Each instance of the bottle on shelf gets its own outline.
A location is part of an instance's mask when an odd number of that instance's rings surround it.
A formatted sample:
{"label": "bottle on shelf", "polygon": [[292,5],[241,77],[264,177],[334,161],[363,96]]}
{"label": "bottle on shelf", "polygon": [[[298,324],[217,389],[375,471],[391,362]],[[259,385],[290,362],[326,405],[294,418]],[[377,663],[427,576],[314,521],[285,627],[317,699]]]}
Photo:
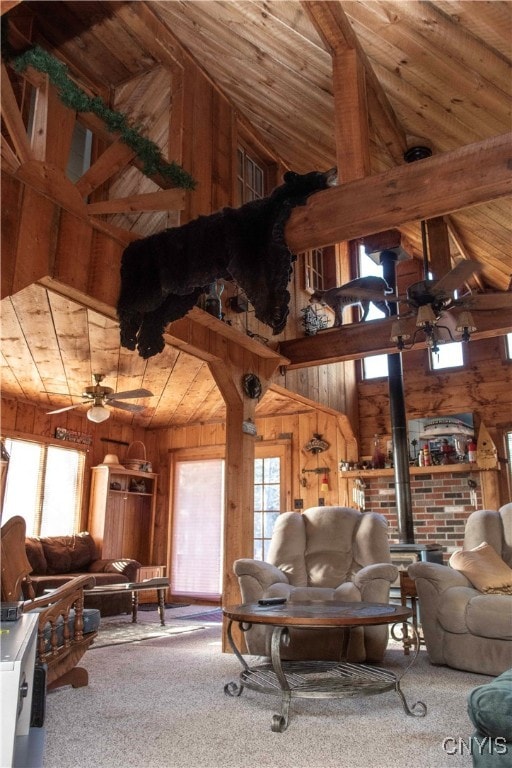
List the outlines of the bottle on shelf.
{"label": "bottle on shelf", "polygon": [[384,454],[381,449],[379,436],[375,434],[374,439],[374,443],[372,459],[372,465],[373,469],[380,469],[384,468],[385,464],[385,458]]}
{"label": "bottle on shelf", "polygon": [[432,464],[432,460],[430,450],[428,443],[425,443],[422,450],[423,456],[423,466],[431,466]]}
{"label": "bottle on shelf", "polygon": [[477,458],[477,446],[473,438],[468,442],[467,446],[468,460],[471,464],[471,462],[476,462]]}

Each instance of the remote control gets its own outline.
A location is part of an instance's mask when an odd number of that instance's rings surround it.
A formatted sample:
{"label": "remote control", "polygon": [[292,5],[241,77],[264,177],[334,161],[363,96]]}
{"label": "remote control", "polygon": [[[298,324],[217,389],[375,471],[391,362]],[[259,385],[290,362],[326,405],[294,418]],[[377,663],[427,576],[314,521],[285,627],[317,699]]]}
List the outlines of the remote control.
{"label": "remote control", "polygon": [[277,605],[286,603],[286,598],[282,597],[270,597],[268,598],[264,598],[258,600],[259,605],[266,606]]}

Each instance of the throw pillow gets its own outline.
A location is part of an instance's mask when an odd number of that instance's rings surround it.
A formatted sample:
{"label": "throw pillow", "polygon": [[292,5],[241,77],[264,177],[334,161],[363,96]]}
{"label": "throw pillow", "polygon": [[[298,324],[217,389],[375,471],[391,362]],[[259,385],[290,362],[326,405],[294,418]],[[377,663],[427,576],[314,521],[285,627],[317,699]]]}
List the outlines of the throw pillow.
{"label": "throw pillow", "polygon": [[461,550],[452,554],[449,561],[450,566],[464,574],[477,590],[485,593],[512,594],[512,570],[486,541],[471,550]]}
{"label": "throw pillow", "polygon": [[32,568],[32,573],[36,575],[45,575],[47,571],[47,563],[43,549],[42,544],[40,539],[36,537],[27,537],[25,540],[25,546],[27,557]]}

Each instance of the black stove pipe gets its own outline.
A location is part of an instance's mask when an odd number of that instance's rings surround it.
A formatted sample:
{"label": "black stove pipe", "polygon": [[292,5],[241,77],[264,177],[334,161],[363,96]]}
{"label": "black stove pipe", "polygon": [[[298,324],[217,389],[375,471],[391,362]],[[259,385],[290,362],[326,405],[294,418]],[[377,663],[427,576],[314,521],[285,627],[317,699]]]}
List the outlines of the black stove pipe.
{"label": "black stove pipe", "polygon": [[[402,356],[400,352],[388,355],[388,381],[391,425],[392,429],[393,461],[394,467],[399,540],[400,544],[414,544],[414,533],[409,464],[409,451],[405,405],[402,363]],[[396,294],[396,270],[395,265],[398,255],[394,250],[385,250],[380,253],[380,259],[383,269],[383,277]],[[390,303],[390,315],[397,315],[397,303]]]}

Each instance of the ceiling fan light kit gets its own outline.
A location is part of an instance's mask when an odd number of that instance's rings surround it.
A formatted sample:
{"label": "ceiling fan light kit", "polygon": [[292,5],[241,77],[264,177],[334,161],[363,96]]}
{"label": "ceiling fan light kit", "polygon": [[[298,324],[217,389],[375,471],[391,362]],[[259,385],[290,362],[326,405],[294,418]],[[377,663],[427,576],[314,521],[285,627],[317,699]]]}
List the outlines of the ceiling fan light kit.
{"label": "ceiling fan light kit", "polygon": [[95,423],[100,423],[106,420],[110,417],[110,412],[106,408],[101,405],[93,405],[87,412],[87,419]]}
{"label": "ceiling fan light kit", "polygon": [[137,398],[150,397],[154,394],[148,390],[143,388],[120,392],[115,392],[111,387],[101,386],[101,381],[105,378],[103,374],[94,373],[93,378],[96,384],[86,387],[80,397],[85,398],[83,402],[46,412],[49,414],[56,414],[79,407],[85,404],[92,403],[86,415],[87,419],[94,423],[100,423],[107,420],[110,416],[111,411],[105,407],[108,405],[123,410],[134,413],[138,413],[144,410],[144,406],[122,402],[123,400]]}

